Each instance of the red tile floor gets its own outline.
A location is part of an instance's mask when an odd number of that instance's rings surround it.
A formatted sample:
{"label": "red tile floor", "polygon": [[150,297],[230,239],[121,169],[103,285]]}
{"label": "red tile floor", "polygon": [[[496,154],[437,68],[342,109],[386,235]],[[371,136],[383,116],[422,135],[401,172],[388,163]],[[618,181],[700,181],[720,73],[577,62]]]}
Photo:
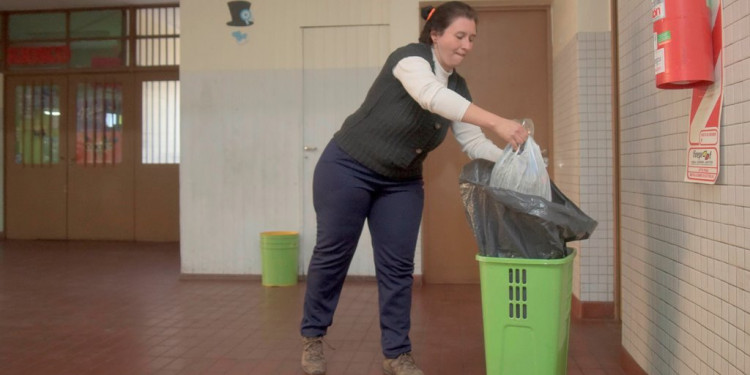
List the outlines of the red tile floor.
{"label": "red tile floor", "polygon": [[[180,278],[179,246],[175,244],[45,241],[0,241],[0,375],[160,374],[219,374],[302,375],[299,364],[301,346],[298,331],[305,285],[271,288],[261,286],[259,280],[213,280]],[[468,375],[485,374],[479,285],[422,285],[414,289],[412,338],[415,358],[427,375],[454,374]],[[328,341],[336,350],[325,349],[329,365],[328,375],[356,375],[381,374],[376,286],[372,281],[349,281],[345,286],[333,327],[329,330]],[[568,374],[627,374],[619,366],[620,325],[616,322],[573,320],[571,324]]]}

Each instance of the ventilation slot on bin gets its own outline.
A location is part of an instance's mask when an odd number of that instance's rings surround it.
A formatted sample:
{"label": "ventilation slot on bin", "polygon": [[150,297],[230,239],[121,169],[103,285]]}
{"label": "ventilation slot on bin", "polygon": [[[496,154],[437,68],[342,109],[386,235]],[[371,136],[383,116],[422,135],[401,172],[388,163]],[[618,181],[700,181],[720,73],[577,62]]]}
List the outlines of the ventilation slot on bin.
{"label": "ventilation slot on bin", "polygon": [[513,319],[527,319],[527,288],[526,286],[527,282],[526,269],[516,269],[510,268],[509,273],[509,317]]}

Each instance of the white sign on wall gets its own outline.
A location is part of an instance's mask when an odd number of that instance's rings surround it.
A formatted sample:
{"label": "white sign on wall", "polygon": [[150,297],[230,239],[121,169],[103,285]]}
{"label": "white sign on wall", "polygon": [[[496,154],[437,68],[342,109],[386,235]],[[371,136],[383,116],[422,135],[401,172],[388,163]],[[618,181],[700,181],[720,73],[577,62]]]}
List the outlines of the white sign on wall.
{"label": "white sign on wall", "polygon": [[688,134],[688,146],[686,156],[686,170],[685,181],[690,182],[709,184],[714,184],[718,178],[720,162],[720,127],[723,98],[723,43],[722,20],[722,0],[710,0],[713,50],[714,54],[714,74],[715,80],[713,84],[703,87],[693,89],[690,117],[690,126]]}

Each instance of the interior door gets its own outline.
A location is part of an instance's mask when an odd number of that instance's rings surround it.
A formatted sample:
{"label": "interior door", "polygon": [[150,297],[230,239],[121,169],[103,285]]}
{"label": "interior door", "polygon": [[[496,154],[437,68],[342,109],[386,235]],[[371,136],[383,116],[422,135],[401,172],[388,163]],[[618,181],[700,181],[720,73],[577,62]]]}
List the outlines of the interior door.
{"label": "interior door", "polygon": [[137,109],[134,113],[140,114],[140,125],[135,138],[136,147],[135,178],[134,184],[135,194],[135,241],[179,241],[179,208],[180,114],[180,84],[177,72],[151,72],[136,74],[136,98],[141,98],[136,103]]}
{"label": "interior door", "polygon": [[123,74],[85,75],[70,76],[68,82],[69,111],[67,117],[69,126],[67,143],[70,154],[68,161],[68,239],[79,239],[134,240],[134,139],[136,119],[132,118],[131,100],[127,100],[133,98],[131,77]]}
{"label": "interior door", "polygon": [[[348,115],[354,112],[362,102],[371,84],[378,73],[388,54],[388,27],[384,25],[365,25],[361,26],[340,26],[303,28],[303,157],[303,229],[301,235],[302,270],[306,272],[316,239],[316,218],[312,203],[312,179],[315,166],[322,151]],[[371,238],[366,226],[349,270],[350,275],[374,275]]]}
{"label": "interior door", "polygon": [[69,154],[65,140],[66,132],[67,92],[64,78],[48,76],[18,77],[6,77],[5,145],[6,195],[6,234],[7,238],[26,239],[65,239],[67,234],[67,198],[66,191],[67,165]]}
{"label": "interior door", "polygon": [[[549,11],[547,7],[511,8],[478,8],[480,22],[474,48],[457,71],[466,79],[474,101],[477,105],[507,118],[531,118],[535,124],[535,140],[548,157],[552,156],[551,94],[550,75]],[[429,155],[425,163],[425,211],[423,223],[424,267],[424,281],[430,283],[479,283],[478,267],[475,258],[478,248],[472,231],[468,224],[459,194],[458,179],[461,169],[469,160],[453,137],[449,135],[443,144]],[[501,147],[506,146],[498,138],[485,132],[488,137]]]}

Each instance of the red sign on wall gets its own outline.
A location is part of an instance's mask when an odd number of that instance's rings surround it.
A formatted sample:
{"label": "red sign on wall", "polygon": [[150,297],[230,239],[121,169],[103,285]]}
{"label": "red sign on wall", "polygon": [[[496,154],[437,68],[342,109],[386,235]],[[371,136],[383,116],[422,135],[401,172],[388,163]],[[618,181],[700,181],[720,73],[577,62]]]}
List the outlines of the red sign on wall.
{"label": "red sign on wall", "polygon": [[71,54],[69,46],[43,46],[39,47],[17,46],[10,46],[7,51],[7,61],[8,65],[38,65],[61,64],[67,63],[70,60]]}

